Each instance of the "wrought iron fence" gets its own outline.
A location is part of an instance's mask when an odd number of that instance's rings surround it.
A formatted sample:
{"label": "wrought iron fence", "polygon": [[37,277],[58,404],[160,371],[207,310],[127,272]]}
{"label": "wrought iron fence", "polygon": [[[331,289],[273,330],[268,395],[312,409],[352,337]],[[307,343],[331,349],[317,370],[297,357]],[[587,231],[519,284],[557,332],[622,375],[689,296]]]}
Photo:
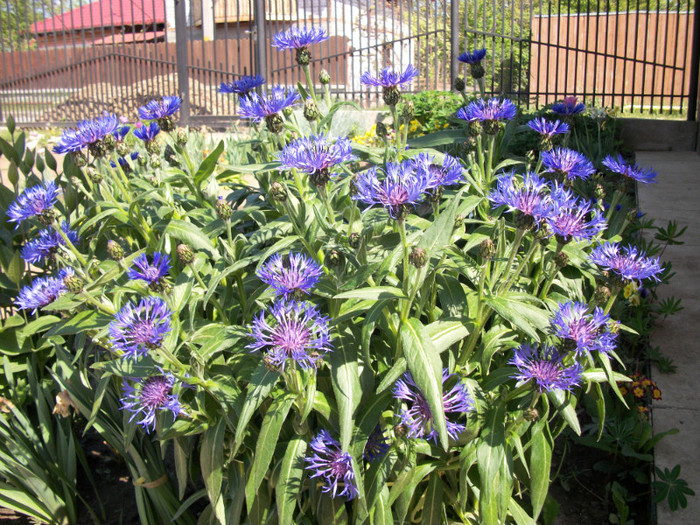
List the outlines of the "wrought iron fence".
{"label": "wrought iron fence", "polygon": [[331,38],[312,48],[314,76],[324,69],[330,73],[333,93],[371,107],[382,104],[378,93],[359,84],[360,73],[385,67],[404,68],[411,62],[422,73],[411,89],[418,91],[448,89],[462,66],[455,58],[463,50],[487,47],[486,76],[488,93],[516,98],[524,105],[541,106],[573,94],[596,106],[616,106],[626,112],[688,113],[690,120],[696,117],[699,36],[691,0],[560,0],[553,2],[518,0],[98,0],[88,3],[77,0],[0,0],[0,111],[26,124],[69,123],[107,111],[133,116],[137,107],[154,96],[178,93],[184,96],[183,122],[210,123],[229,121],[236,111],[235,99],[217,93],[218,85],[247,74],[262,73],[270,84],[295,85],[300,78],[292,53],[279,51],[269,44],[273,35],[294,25],[321,26]]}

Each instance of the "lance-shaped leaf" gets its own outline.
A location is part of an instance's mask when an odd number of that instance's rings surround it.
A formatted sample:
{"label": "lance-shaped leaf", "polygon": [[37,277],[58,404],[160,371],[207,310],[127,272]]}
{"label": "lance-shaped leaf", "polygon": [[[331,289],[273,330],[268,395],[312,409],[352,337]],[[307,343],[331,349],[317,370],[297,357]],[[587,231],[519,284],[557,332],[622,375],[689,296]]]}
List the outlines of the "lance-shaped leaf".
{"label": "lance-shaped leaf", "polygon": [[303,437],[295,437],[288,443],[285,455],[282,461],[278,481],[276,487],[277,512],[280,525],[291,525],[293,522],[294,512],[297,496],[301,488],[304,465],[304,460],[307,444]]}

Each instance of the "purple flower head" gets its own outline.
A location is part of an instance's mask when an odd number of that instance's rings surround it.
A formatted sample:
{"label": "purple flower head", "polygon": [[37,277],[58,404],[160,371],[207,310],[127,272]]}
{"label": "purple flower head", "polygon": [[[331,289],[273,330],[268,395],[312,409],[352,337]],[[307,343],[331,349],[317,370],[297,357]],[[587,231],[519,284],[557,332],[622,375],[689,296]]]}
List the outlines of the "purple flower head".
{"label": "purple flower head", "polygon": [[310,478],[323,478],[322,492],[330,494],[332,498],[343,496],[348,500],[354,499],[358,494],[351,455],[347,452],[343,452],[339,442],[332,437],[326,430],[321,430],[309,444],[312,454],[305,459],[307,463],[306,469],[311,472]]}
{"label": "purple flower head", "polygon": [[619,243],[608,242],[595,248],[590,255],[590,260],[605,270],[611,271],[622,279],[627,281],[634,280],[641,280],[649,278],[659,281],[658,275],[663,271],[657,258],[646,257],[645,252],[639,251],[636,246],[621,247]]}
{"label": "purple flower head", "polygon": [[143,120],[159,120],[174,115],[180,108],[182,104],[182,99],[178,96],[165,96],[160,100],[151,100],[146,105],[142,106],[138,109],[139,118]]}
{"label": "purple flower head", "polygon": [[119,142],[123,141],[130,130],[130,126],[123,126],[114,131],[113,135],[116,141]]}
{"label": "purple flower head", "polygon": [[84,139],[77,128],[65,128],[62,132],[62,134],[53,150],[54,152],[59,154],[74,153],[80,152],[87,144],[85,143]]}
{"label": "purple flower head", "polygon": [[147,354],[149,350],[160,348],[164,337],[170,332],[172,312],[161,298],[153,296],[148,296],[141,299],[137,306],[132,302],[127,303],[115,316],[114,320],[109,324],[109,331],[112,346],[115,351],[122,351],[125,357],[134,359]]}
{"label": "purple flower head", "polygon": [[579,302],[559,303],[559,307],[551,321],[552,333],[561,340],[563,352],[573,351],[577,355],[588,354],[594,351],[607,353],[615,348],[617,335],[609,330],[610,317],[600,308],[596,307],[593,312],[589,313],[587,305]]}
{"label": "purple flower head", "polygon": [[547,173],[552,173],[560,178],[569,180],[580,179],[584,180],[589,178],[595,171],[594,164],[582,154],[574,150],[561,147],[557,147],[549,151],[543,151],[540,155],[543,165],[547,168],[543,171]]}
{"label": "purple flower head", "polygon": [[472,52],[464,52],[458,56],[458,60],[462,62],[470,65],[479,63],[485,58],[487,51],[485,47],[481,49],[476,49]]}
{"label": "purple flower head", "polygon": [[419,73],[417,68],[410,63],[403,72],[396,72],[391,68],[387,67],[382,69],[377,77],[372,76],[369,72],[363,73],[360,80],[362,84],[377,87],[385,88],[383,89],[401,87],[405,84],[409,84],[417,77]]}
{"label": "purple flower head", "polygon": [[54,181],[49,181],[42,185],[38,185],[27,189],[17,197],[7,210],[8,222],[16,222],[15,230],[19,227],[20,223],[37,215],[42,222],[50,223],[53,219],[53,207],[56,203],[58,198],[59,190]]}
{"label": "purple flower head", "polygon": [[68,290],[63,280],[75,274],[72,268],[64,268],[58,272],[57,276],[49,277],[43,277],[35,279],[31,285],[23,287],[15,300],[15,303],[19,309],[32,310],[33,313],[56,300],[60,296]]}
{"label": "purple flower head", "polygon": [[160,133],[161,129],[157,121],[153,121],[134,130],[134,135],[138,138],[147,143],[153,141],[159,133]]}
{"label": "purple flower head", "polygon": [[119,123],[118,118],[112,114],[105,113],[103,116],[93,120],[87,120],[80,122],[76,128],[69,128],[64,130],[58,143],[54,148],[54,152],[61,154],[72,152],[76,153],[85,147],[91,147],[91,152],[98,157],[104,155],[104,148],[102,144],[103,139],[109,135],[114,139]]}
{"label": "purple flower head", "polygon": [[148,377],[137,381],[132,386],[125,380],[122,387],[121,409],[131,412],[130,422],[137,418],[137,424],[145,428],[148,433],[156,429],[156,416],[158,412],[170,411],[175,418],[184,412],[177,395],[173,393],[175,378],[172,374],[159,368],[161,374]]}
{"label": "purple flower head", "polygon": [[311,289],[316,285],[323,272],[321,266],[305,255],[291,252],[286,260],[278,253],[272,256],[257,272],[259,278],[274,289],[277,295],[288,299],[292,296],[298,298],[304,293],[308,294]]}
{"label": "purple flower head", "polygon": [[280,86],[273,86],[272,91],[266,96],[262,96],[255,92],[251,92],[248,97],[241,99],[239,113],[241,117],[253,119],[257,121],[261,121],[267,117],[278,115],[283,109],[293,106],[301,100],[300,94],[293,90],[288,91]]}
{"label": "purple flower head", "polygon": [[293,27],[285,31],[275,34],[272,39],[272,46],[276,47],[280,50],[302,49],[314,44],[329,40],[323,29],[317,28],[308,29],[307,27],[301,28]]}
{"label": "purple flower head", "polygon": [[[415,383],[410,372],[406,372],[395,384],[393,392],[395,398],[405,401],[408,407],[400,413],[401,421],[408,429],[408,437],[431,440],[437,443],[438,435],[433,425],[433,416],[427,400]],[[454,440],[458,439],[459,435],[466,429],[466,425],[456,422],[461,415],[474,409],[473,401],[465,384],[458,380],[449,391],[445,391],[445,383],[457,375],[449,373],[445,368],[442,373],[443,393],[443,406],[446,419],[448,435]]]}
{"label": "purple flower head", "polygon": [[487,100],[481,99],[470,103],[465,107],[459,109],[455,115],[459,118],[471,122],[476,121],[486,123],[491,123],[500,122],[513,119],[516,115],[517,109],[514,103],[508,99],[492,98]]}
{"label": "purple flower head", "polygon": [[449,155],[445,155],[442,164],[435,163],[435,156],[426,153],[420,153],[409,160],[414,167],[417,178],[427,180],[427,188],[434,189],[440,187],[455,185],[464,181],[462,164],[455,158]]}
{"label": "purple flower head", "polygon": [[586,108],[585,104],[577,102],[577,97],[573,96],[567,97],[561,102],[556,102],[551,108],[552,111],[561,115],[566,116],[572,116],[576,114],[582,113]]}
{"label": "purple flower head", "polygon": [[256,350],[266,351],[265,359],[271,366],[284,370],[288,359],[292,359],[303,368],[307,369],[316,367],[316,362],[326,353],[332,350],[329,333],[329,319],[321,314],[315,306],[307,302],[292,301],[277,301],[269,310],[268,315],[263,311],[253,320],[250,335],[255,340],[245,348]]}
{"label": "purple flower head", "polygon": [[153,257],[153,263],[149,262],[147,255],[143,254],[139,255],[133,262],[133,267],[127,270],[128,277],[133,280],[144,280],[150,285],[160,283],[168,275],[170,268],[170,255],[158,252],[154,252]]}
{"label": "purple flower head", "polygon": [[558,240],[564,244],[572,240],[579,241],[590,241],[608,227],[604,216],[596,211],[591,201],[574,199],[559,206],[555,205],[556,211],[546,219],[550,230],[556,235]]}
{"label": "purple flower head", "polygon": [[[126,157],[118,157],[117,161],[119,165],[122,169],[132,169],[129,165]],[[139,152],[133,152],[128,155],[132,161],[136,160],[139,156]],[[110,165],[112,168],[116,168],[118,164],[111,160],[110,161]]]}
{"label": "purple flower head", "polygon": [[634,180],[645,184],[656,183],[656,179],[657,173],[649,168],[643,168],[636,164],[632,165],[625,162],[621,155],[617,154],[615,156],[609,155],[602,161],[603,165],[613,172]]}
{"label": "purple flower head", "polygon": [[369,461],[376,461],[382,458],[387,453],[391,446],[387,442],[387,438],[384,432],[378,424],[370,434],[366,443],[363,454],[364,458]]}
{"label": "purple flower head", "polygon": [[508,363],[516,366],[518,373],[511,377],[522,382],[534,380],[540,392],[559,389],[571,391],[574,387],[580,383],[582,371],[581,365],[575,362],[569,367],[564,366],[563,359],[554,347],[545,345],[541,348],[524,344],[514,350],[514,356]]}
{"label": "purple flower head", "polygon": [[334,143],[330,142],[325,134],[298,138],[289,144],[277,155],[283,169],[297,169],[302,172],[308,174],[315,185],[323,185],[328,181],[335,167],[342,163],[357,159],[352,153],[350,141],[345,138],[340,138]]}
{"label": "purple flower head", "polygon": [[548,120],[542,117],[537,117],[527,122],[528,127],[545,138],[550,139],[557,134],[564,134],[570,131],[569,125],[558,120],[554,121]]}
{"label": "purple flower head", "polygon": [[421,201],[425,191],[428,187],[429,180],[417,175],[414,164],[410,160],[399,163],[388,163],[384,172],[384,177],[380,182],[377,168],[373,167],[359,174],[355,182],[357,193],[351,197],[370,205],[381,204],[386,208],[390,216],[395,219],[403,218],[407,212],[409,205],[413,205]]}
{"label": "purple flower head", "polygon": [[253,76],[244,76],[239,80],[235,80],[229,83],[222,83],[219,88],[219,93],[233,94],[237,94],[242,97],[246,97],[252,91],[265,84],[265,79],[260,75]]}
{"label": "purple flower head", "polygon": [[551,216],[554,210],[554,205],[550,193],[550,187],[545,180],[533,173],[525,173],[522,182],[517,178],[514,172],[510,172],[498,177],[497,186],[488,196],[495,208],[502,205],[508,206],[511,211],[519,212],[522,222],[523,229],[538,228],[541,222]]}
{"label": "purple flower head", "polygon": [[[61,245],[65,245],[65,241],[61,235],[53,229],[48,229],[40,230],[38,237],[26,243],[20,252],[23,259],[31,264],[43,264],[45,261],[53,256]],[[64,220],[61,226],[71,243],[75,245],[80,241],[77,233],[70,229],[70,225]]]}

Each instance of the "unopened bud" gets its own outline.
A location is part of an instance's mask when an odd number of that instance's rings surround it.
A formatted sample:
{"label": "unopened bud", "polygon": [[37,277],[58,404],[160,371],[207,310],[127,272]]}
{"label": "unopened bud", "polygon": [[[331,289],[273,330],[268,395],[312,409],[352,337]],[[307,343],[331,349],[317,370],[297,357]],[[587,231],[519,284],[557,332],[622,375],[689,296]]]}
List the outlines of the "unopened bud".
{"label": "unopened bud", "polygon": [[408,428],[405,424],[401,423],[394,426],[394,433],[397,438],[402,438],[406,436],[408,432]]}
{"label": "unopened bud", "polygon": [[305,119],[310,122],[316,121],[320,117],[320,113],[317,104],[310,97],[305,101],[303,113]]}
{"label": "unopened bud", "polygon": [[537,409],[535,408],[529,408],[524,411],[523,416],[526,421],[534,422],[535,421],[539,419],[539,413]]}
{"label": "unopened bud", "polygon": [[476,137],[480,136],[483,130],[483,127],[480,121],[473,121],[469,122],[469,132],[471,137]]}
{"label": "unopened bud", "polygon": [[427,252],[422,248],[417,246],[414,247],[409,256],[410,262],[417,268],[421,268],[426,265],[427,259]]}
{"label": "unopened bud", "polygon": [[273,199],[279,202],[284,202],[287,198],[287,194],[286,190],[282,184],[278,182],[273,182],[270,186],[269,193]]}
{"label": "unopened bud", "polygon": [[183,128],[179,128],[176,132],[175,139],[177,144],[181,146],[183,146],[187,143],[188,139],[188,135],[187,131]]}
{"label": "unopened bud", "polygon": [[129,148],[128,146],[125,142],[121,141],[119,142],[118,142],[116,146],[116,150],[117,154],[121,157],[126,157],[129,153]]}
{"label": "unopened bud", "polygon": [[73,162],[77,167],[83,167],[87,164],[87,160],[85,156],[82,152],[78,151],[79,152],[71,152],[70,155]]}
{"label": "unopened bud", "polygon": [[638,213],[636,209],[631,209],[626,215],[626,220],[629,222],[631,222],[637,219]]}
{"label": "unopened bud", "polygon": [[594,299],[596,303],[601,304],[605,304],[610,299],[611,295],[611,290],[606,286],[601,285],[596,288],[594,295]]}
{"label": "unopened bud", "polygon": [[176,252],[179,260],[184,264],[191,264],[194,260],[195,256],[194,252],[190,246],[186,244],[179,244],[176,249]]}
{"label": "unopened bud", "polygon": [[148,158],[147,157],[143,155],[140,155],[137,157],[137,161],[140,166],[144,167],[146,166],[148,162]]}
{"label": "unopened bud", "polygon": [[85,173],[87,176],[93,183],[98,184],[102,181],[103,178],[100,172],[97,171],[94,167],[88,166],[89,167],[85,168]]}
{"label": "unopened bud", "polygon": [[407,100],[409,101],[404,102],[402,110],[402,115],[404,122],[408,123],[414,117],[415,113],[415,103],[411,100]]}
{"label": "unopened bud", "polygon": [[555,258],[555,263],[558,268],[565,268],[569,263],[569,258],[567,254],[563,252],[558,252]]}
{"label": "unopened bud", "polygon": [[145,149],[154,156],[156,156],[160,154],[161,150],[160,145],[158,141],[154,139],[155,140],[146,141],[145,145]]}
{"label": "unopened bud", "polygon": [[64,283],[69,292],[76,294],[80,293],[83,290],[84,282],[81,278],[75,275],[69,275],[64,278]]}
{"label": "unopened bud", "polygon": [[460,214],[455,217],[454,226],[455,229],[461,229],[464,225],[464,217]]}
{"label": "unopened bud", "polygon": [[377,136],[385,140],[388,135],[388,129],[386,125],[382,122],[378,122],[376,125],[376,132]]}
{"label": "unopened bud", "polygon": [[107,134],[102,140],[102,146],[105,152],[110,152],[114,150],[116,145],[116,140],[113,134]]}
{"label": "unopened bud", "polygon": [[349,235],[348,242],[350,246],[354,249],[358,248],[360,244],[360,235],[356,232],[354,232]]}
{"label": "unopened bud", "polygon": [[329,72],[324,69],[320,72],[319,77],[319,81],[322,85],[326,85],[330,84],[331,78]]}
{"label": "unopened bud", "polygon": [[161,158],[156,154],[152,154],[149,159],[149,166],[154,169],[160,168],[162,164]]}
{"label": "unopened bud", "polygon": [[173,131],[175,128],[175,119],[171,116],[166,116],[161,118],[157,121],[159,126],[162,131],[167,132]]}
{"label": "unopened bud", "polygon": [[[265,120],[268,131],[275,133],[279,133],[284,130],[284,123],[282,117],[276,113],[265,117]],[[286,110],[290,110],[290,115],[287,116],[291,116],[291,108],[285,108],[282,112],[286,115]]]}
{"label": "unopened bud", "polygon": [[125,253],[123,248],[114,240],[110,240],[107,244],[107,251],[110,257],[114,260],[121,260],[124,256]]}
{"label": "unopened bud", "polygon": [[327,255],[328,266],[337,267],[342,261],[342,255],[339,251],[335,249],[331,249]]}
{"label": "unopened bud", "polygon": [[231,218],[233,210],[230,204],[220,196],[216,204],[216,211],[219,218],[225,221],[229,220]]}
{"label": "unopened bud", "polygon": [[491,239],[487,238],[480,243],[480,254],[483,260],[489,260],[495,256],[496,252],[496,248],[494,243]]}
{"label": "unopened bud", "polygon": [[465,90],[466,86],[464,78],[460,76],[457,76],[454,81],[453,86],[454,89],[459,92],[463,92]]}
{"label": "unopened bud", "polygon": [[604,188],[601,184],[597,184],[595,188],[594,193],[595,198],[601,201],[603,200],[606,194]]}

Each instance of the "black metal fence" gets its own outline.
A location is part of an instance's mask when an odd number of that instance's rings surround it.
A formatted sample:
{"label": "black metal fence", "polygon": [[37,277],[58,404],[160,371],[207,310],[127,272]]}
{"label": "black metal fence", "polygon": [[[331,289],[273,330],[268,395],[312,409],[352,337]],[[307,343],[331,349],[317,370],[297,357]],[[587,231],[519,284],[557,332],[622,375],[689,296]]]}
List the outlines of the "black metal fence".
{"label": "black metal fence", "polygon": [[487,92],[514,98],[524,105],[541,106],[574,94],[593,106],[619,107],[623,113],[653,112],[697,117],[698,26],[691,0],[558,0],[554,2],[519,0],[97,0],[89,3],[78,0],[0,0],[0,112],[28,125],[72,123],[108,111],[133,118],[137,107],[156,95],[180,93],[183,97],[183,121],[197,124],[229,121],[236,113],[235,98],[217,93],[219,84],[247,74],[262,73],[270,84],[294,85],[301,78],[292,53],[271,47],[271,36],[294,25],[322,27],[331,38],[312,47],[314,76],[324,69],[330,73],[332,90],[337,96],[358,101],[368,108],[382,104],[378,93],[360,85],[360,74],[387,66],[402,68],[414,63],[422,74],[412,87],[414,91],[449,89],[454,76],[465,72],[455,56],[466,49],[486,47]]}

